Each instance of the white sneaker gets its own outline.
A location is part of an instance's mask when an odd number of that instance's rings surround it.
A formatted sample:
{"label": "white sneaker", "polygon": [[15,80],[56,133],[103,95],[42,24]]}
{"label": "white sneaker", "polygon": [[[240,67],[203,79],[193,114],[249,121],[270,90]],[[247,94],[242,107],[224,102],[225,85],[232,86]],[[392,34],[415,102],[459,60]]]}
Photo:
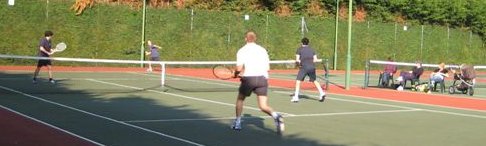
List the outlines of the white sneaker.
{"label": "white sneaker", "polygon": [[232,122],[234,123],[231,125],[231,129],[239,131],[242,129],[241,124],[241,122],[237,122],[236,119]]}
{"label": "white sneaker", "polygon": [[294,103],[299,102],[299,97],[295,96],[293,96],[291,100],[291,102],[296,102]]}
{"label": "white sneaker", "polygon": [[327,94],[321,94],[319,100],[319,102],[324,102],[326,95]]}
{"label": "white sneaker", "polygon": [[150,69],[145,70],[148,72],[152,72],[152,69],[148,68]]}
{"label": "white sneaker", "polygon": [[403,86],[400,86],[396,89],[399,91],[403,91],[404,90]]}
{"label": "white sneaker", "polygon": [[55,84],[57,82],[53,79],[49,81],[50,83]]}
{"label": "white sneaker", "polygon": [[284,120],[282,116],[280,115],[282,114],[278,114],[276,118],[273,120],[275,120],[275,124],[277,129],[277,132],[280,133],[284,131],[285,129]]}

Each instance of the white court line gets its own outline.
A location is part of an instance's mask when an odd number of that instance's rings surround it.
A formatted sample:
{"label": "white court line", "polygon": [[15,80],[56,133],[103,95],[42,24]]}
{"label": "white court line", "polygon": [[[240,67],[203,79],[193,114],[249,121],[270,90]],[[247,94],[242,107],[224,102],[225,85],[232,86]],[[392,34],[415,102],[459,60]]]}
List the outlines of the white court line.
{"label": "white court line", "polygon": [[[446,114],[459,116],[470,117],[486,119],[486,116],[477,115],[469,114],[464,114],[460,113],[443,111],[418,108],[388,104],[375,103],[371,102],[362,101],[356,100],[342,99],[338,98],[326,97],[328,99],[350,102],[366,104],[372,105],[376,105],[389,107],[393,107],[413,110],[414,109],[419,109],[423,111],[427,111],[429,112]],[[412,102],[401,101],[389,100],[373,98],[364,96],[350,95],[334,93],[327,93],[330,94],[344,96],[348,96],[362,98],[374,100],[385,101],[390,102],[403,103],[421,105],[435,107],[454,109],[479,112],[483,112],[485,111],[471,109],[442,106],[438,105],[424,104]],[[196,79],[208,80],[206,81],[195,80],[187,79],[180,79],[182,80],[198,82],[202,83],[218,85],[222,83],[218,83],[206,82],[210,80],[209,79],[199,78]],[[284,94],[290,94],[290,92],[274,91],[273,92]],[[178,75],[174,75],[177,76],[185,77],[187,76]],[[231,86],[233,85],[223,84],[226,86]],[[187,77],[190,78],[195,78],[193,77]],[[153,76],[151,75],[146,75],[149,76]]]}
{"label": "white court line", "polygon": [[[406,109],[411,109],[413,110],[418,108],[406,107],[408,106],[402,106],[387,104],[376,103],[363,101],[355,100],[342,99],[338,98],[326,97],[326,99],[331,99],[341,101],[343,101],[357,103],[372,105],[377,105],[386,107],[390,107]],[[288,94],[286,95],[292,94],[291,92],[275,91],[273,92],[284,94]],[[313,96],[316,97],[318,96]],[[333,92],[332,94],[334,94]]]}
{"label": "white court line", "polygon": [[461,116],[470,117],[479,118],[486,119],[486,116],[475,115],[469,114],[465,114],[452,112],[442,111],[437,110],[421,109],[424,111],[436,113],[448,114],[453,115]]}
{"label": "white court line", "polygon": [[[343,96],[347,96],[363,98],[373,100],[377,100],[390,102],[401,103],[412,104],[426,106],[435,107],[444,108],[460,110],[470,111],[486,113],[486,111],[473,109],[464,108],[454,107],[438,105],[422,103],[413,102],[403,101],[394,100],[386,99],[382,99],[370,97],[355,95],[350,95],[335,93],[332,94]],[[441,113],[445,111],[439,111],[426,109],[420,108],[419,109],[427,110],[432,112],[433,111],[437,111],[435,112]],[[477,115],[473,115],[472,117],[476,116]],[[457,113],[455,115],[459,114],[461,113]],[[452,111],[451,113],[453,113]]]}
{"label": "white court line", "polygon": [[343,115],[351,115],[368,114],[386,113],[409,112],[420,111],[423,109],[407,109],[405,110],[389,110],[373,111],[355,112],[350,112],[332,113],[326,113],[308,114],[304,114],[292,116],[293,117],[307,117],[322,116],[326,116]]}
{"label": "white court line", "polygon": [[[16,114],[26,118],[42,124],[52,128],[63,132],[75,137],[82,139],[91,143],[96,144],[94,145],[105,146],[102,144],[97,142],[81,136],[71,132],[58,127],[51,124],[45,122],[32,117],[19,112],[9,108],[2,105],[0,105],[0,108],[2,108]],[[0,88],[6,89],[2,86],[0,86]],[[8,90],[7,88],[6,90]]]}
{"label": "white court line", "polygon": [[[178,97],[194,100],[206,102],[218,104],[228,106],[234,107],[235,105],[233,104],[222,102],[210,100],[193,97],[177,94],[165,92],[154,90],[146,90],[144,91],[148,91],[161,94],[165,94]],[[139,90],[143,90],[143,88],[132,86],[125,85],[114,83],[102,81],[94,79],[88,79],[86,80],[91,81],[105,84],[117,86],[127,88]],[[242,106],[246,109],[249,109],[258,111],[262,111],[258,108],[246,106]],[[284,115],[293,115],[293,114],[282,112],[278,112]]]}
{"label": "white court line", "polygon": [[103,119],[111,121],[117,123],[134,128],[148,132],[153,133],[158,135],[176,140],[190,144],[200,146],[205,146],[202,144],[196,143],[191,141],[173,136],[159,132],[145,128],[120,121],[107,117],[92,113],[79,109],[62,104],[45,99],[28,94],[12,89],[6,87],[0,86],[0,88],[13,92],[29,97],[35,99],[48,103],[62,107],[76,111],[89,115]]}
{"label": "white court line", "polygon": [[[388,113],[409,112],[418,111],[422,111],[419,109],[408,109],[406,110],[387,110],[375,111],[355,112],[348,112],[332,113],[328,113],[308,114],[304,114],[288,116],[285,116],[285,118],[294,117],[316,117],[325,116],[346,115],[350,115],[369,114]],[[225,120],[230,120],[235,118],[233,117],[222,117],[218,118],[196,118],[176,119],[170,119],[150,120],[133,120],[125,121],[123,122],[134,123],[141,123],[162,122],[171,122],[192,121],[204,121]],[[242,119],[254,119],[259,118],[270,119],[273,117],[269,116],[254,116],[250,117],[242,117]]]}
{"label": "white court line", "polygon": [[[191,82],[201,83],[217,85],[225,86],[230,87],[240,87],[236,85],[229,85],[227,81],[211,80],[210,79],[194,77],[190,76],[178,75],[170,75],[173,76],[178,76],[176,77],[166,77],[166,79],[168,78],[172,78],[174,80],[190,81]],[[137,75],[141,75],[153,77],[157,77],[159,76],[149,74],[135,73],[131,73]],[[192,79],[183,79],[185,78],[194,78]],[[225,82],[223,83],[215,83],[217,82]],[[184,77],[182,78],[176,78],[178,77]],[[214,81],[212,82],[206,82],[208,81]],[[200,81],[202,80],[207,80],[205,81]],[[198,80],[193,80],[196,79]]]}

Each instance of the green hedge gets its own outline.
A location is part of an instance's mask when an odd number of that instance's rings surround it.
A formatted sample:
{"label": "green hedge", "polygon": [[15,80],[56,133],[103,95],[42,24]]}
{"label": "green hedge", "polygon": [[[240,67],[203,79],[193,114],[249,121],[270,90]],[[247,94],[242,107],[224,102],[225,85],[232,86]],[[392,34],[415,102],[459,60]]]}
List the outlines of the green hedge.
{"label": "green hedge", "polygon": [[[16,1],[15,6],[1,5],[0,27],[1,31],[0,54],[35,55],[39,39],[43,36],[43,32],[48,29],[54,31],[54,43],[62,41],[68,43],[68,50],[55,56],[81,58],[126,59],[139,60],[142,36],[142,9],[114,4],[98,4],[86,10],[82,15],[77,16],[69,7],[75,2],[71,0],[50,0],[48,8],[48,17],[46,17],[46,4],[44,0],[33,0],[31,1]],[[258,34],[258,42],[268,50],[272,60],[290,59],[294,58],[295,49],[299,46],[302,35],[300,25],[301,17],[277,17],[270,13],[243,13],[199,10],[195,10],[191,22],[191,10],[162,9],[148,8],[146,16],[146,38],[163,47],[161,54],[162,60],[188,61],[211,60],[234,60],[236,51],[244,44],[243,33],[249,29],[254,29]],[[369,59],[378,59],[383,60],[389,56],[394,57],[396,61],[411,62],[418,60],[429,63],[443,62],[454,63],[467,63],[480,64],[485,62],[486,52],[480,37],[465,30],[453,29],[448,30],[444,27],[424,26],[423,45],[421,45],[422,26],[410,26],[405,32],[402,25],[370,21],[359,23],[353,23],[352,58],[353,69],[363,69],[365,61]],[[308,30],[305,34],[311,41],[311,46],[317,49],[320,57],[327,58],[332,62],[334,54],[335,22],[333,18],[313,17],[305,17]],[[344,69],[347,49],[347,21],[341,20],[339,25],[338,48],[338,69]],[[34,61],[1,59],[0,64],[30,64]],[[70,63],[58,62],[62,65],[81,65],[78,63]],[[245,14],[251,16],[249,21],[243,19]]]}

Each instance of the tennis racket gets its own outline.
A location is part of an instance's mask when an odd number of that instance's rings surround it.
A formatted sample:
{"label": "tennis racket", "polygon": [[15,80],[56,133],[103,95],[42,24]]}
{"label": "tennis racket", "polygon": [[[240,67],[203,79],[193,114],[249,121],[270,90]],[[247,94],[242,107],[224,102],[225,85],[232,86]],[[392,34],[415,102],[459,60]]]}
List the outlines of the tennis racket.
{"label": "tennis racket", "polygon": [[216,78],[220,79],[225,80],[229,79],[234,78],[234,74],[235,70],[231,67],[227,65],[217,65],[213,67],[212,72],[213,70],[213,74]]}
{"label": "tennis racket", "polygon": [[56,52],[60,52],[64,51],[67,47],[67,45],[63,42],[59,43],[56,45],[56,47],[51,51]]}

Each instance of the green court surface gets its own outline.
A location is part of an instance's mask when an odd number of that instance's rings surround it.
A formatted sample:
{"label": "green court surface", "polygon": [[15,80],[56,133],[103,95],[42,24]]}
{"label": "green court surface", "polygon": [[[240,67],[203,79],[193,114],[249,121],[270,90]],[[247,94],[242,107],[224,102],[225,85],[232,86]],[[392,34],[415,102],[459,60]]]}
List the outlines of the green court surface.
{"label": "green court surface", "polygon": [[[270,88],[269,92],[270,104],[274,109],[284,114],[286,129],[282,135],[277,134],[273,120],[260,112],[254,95],[246,99],[242,131],[234,131],[229,128],[234,116],[234,106],[238,83],[218,80],[213,80],[171,75],[167,76],[166,87],[160,87],[160,76],[154,73],[68,72],[55,72],[58,84],[50,84],[45,79],[46,73],[41,73],[42,80],[34,85],[31,80],[32,72],[14,71],[0,71],[0,105],[50,124],[95,142],[105,145],[203,145],[218,146],[222,145],[241,146],[259,145],[272,146],[326,145],[333,146],[347,145],[366,146],[433,146],[483,145],[486,137],[486,112],[383,100],[340,94],[329,93],[325,103],[317,102],[317,92],[306,92],[300,103],[291,103],[289,95],[293,89]],[[361,86],[364,76],[353,73],[353,85]],[[338,84],[342,84],[341,75],[332,75],[331,80]],[[276,74],[271,77],[293,79],[292,75]],[[479,89],[474,98],[483,98],[485,93]]]}

